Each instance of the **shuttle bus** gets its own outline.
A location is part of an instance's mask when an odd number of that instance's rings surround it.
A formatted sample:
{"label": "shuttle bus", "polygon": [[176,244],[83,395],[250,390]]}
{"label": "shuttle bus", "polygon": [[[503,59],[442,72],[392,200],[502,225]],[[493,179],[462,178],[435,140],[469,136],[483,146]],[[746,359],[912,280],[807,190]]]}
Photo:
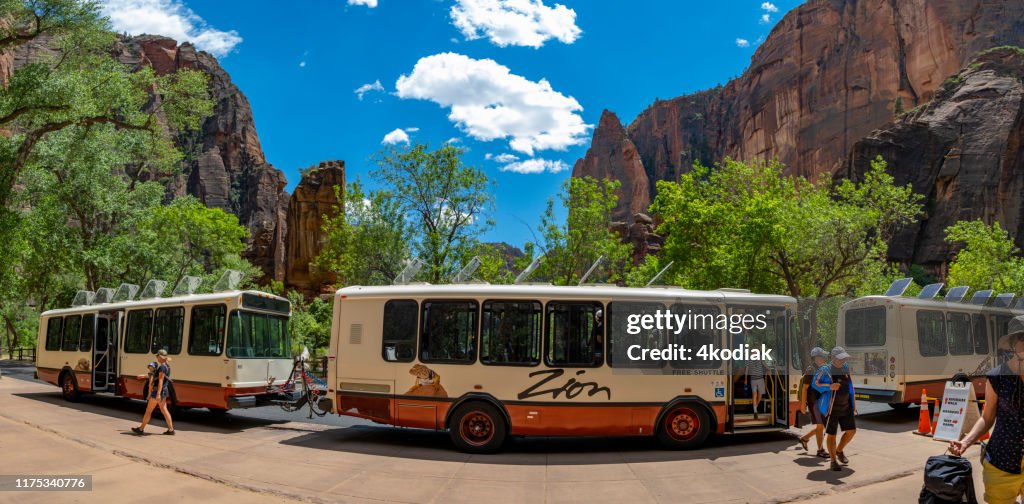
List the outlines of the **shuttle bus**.
{"label": "shuttle bus", "polygon": [[[345,287],[335,294],[325,410],[393,426],[448,431],[456,447],[466,452],[494,452],[508,436],[655,436],[669,448],[699,447],[709,435],[786,429],[796,409],[800,370],[789,364],[790,318],[797,308],[794,298],[777,295],[759,295],[740,290],[694,291],[677,288],[594,286],[452,284]],[[744,384],[748,362],[717,357],[635,362],[624,357],[627,353],[638,354],[641,348],[660,348],[678,344],[693,349],[769,348],[771,354],[762,360],[768,389],[756,410]],[[756,329],[738,331],[710,328],[677,331],[653,328],[630,332],[629,321],[658,311],[764,320]]]}
{"label": "shuttle bus", "polygon": [[925,286],[921,296],[883,295],[866,296],[849,301],[840,308],[837,330],[837,344],[844,347],[851,356],[850,365],[858,399],[887,403],[896,409],[919,403],[922,389],[931,397],[942,397],[946,380],[971,380],[980,399],[984,394],[984,373],[1002,361],[996,346],[1000,337],[1006,334],[1010,319],[1024,313],[1019,304],[1011,307],[1013,294],[1001,294],[993,299],[990,291],[980,291],[968,303],[962,300],[967,287],[952,288],[944,299],[934,299],[942,284]]}
{"label": "shuttle bus", "polygon": [[172,360],[170,405],[176,407],[204,407],[216,412],[261,405],[273,398],[268,392],[268,386],[286,381],[292,369],[291,343],[288,330],[291,307],[288,300],[261,292],[232,290],[213,294],[196,294],[114,302],[86,303],[66,309],[51,310],[41,314],[37,348],[36,373],[40,379],[60,387],[64,399],[75,402],[82,393],[105,393],[137,399],[145,399],[147,382],[136,377],[147,373],[147,364],[153,361],[156,351],[166,350]]}

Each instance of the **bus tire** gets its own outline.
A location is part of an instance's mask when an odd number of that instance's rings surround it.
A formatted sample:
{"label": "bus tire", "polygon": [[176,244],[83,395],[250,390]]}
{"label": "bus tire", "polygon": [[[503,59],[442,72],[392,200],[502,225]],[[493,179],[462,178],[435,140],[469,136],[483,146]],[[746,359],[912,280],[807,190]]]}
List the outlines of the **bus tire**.
{"label": "bus tire", "polygon": [[70,371],[66,371],[61,374],[60,382],[61,386],[60,386],[63,399],[69,402],[78,402],[80,399],[80,393],[74,373]]}
{"label": "bus tire", "polygon": [[665,412],[657,429],[657,438],[662,445],[671,449],[693,449],[699,447],[705,442],[711,431],[710,417],[707,411],[703,406],[691,402],[675,404]]}
{"label": "bus tire", "polygon": [[507,428],[503,416],[495,407],[488,403],[480,401],[465,402],[456,408],[450,417],[448,428],[452,441],[459,450],[469,453],[493,453],[499,450],[507,437]]}

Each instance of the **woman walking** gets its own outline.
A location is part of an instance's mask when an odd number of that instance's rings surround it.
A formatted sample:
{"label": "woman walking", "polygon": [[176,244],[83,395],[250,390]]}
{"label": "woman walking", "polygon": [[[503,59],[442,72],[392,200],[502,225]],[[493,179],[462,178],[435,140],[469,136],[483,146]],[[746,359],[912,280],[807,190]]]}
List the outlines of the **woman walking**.
{"label": "woman walking", "polygon": [[959,456],[995,425],[982,460],[983,470],[984,500],[991,504],[1010,504],[1016,502],[1018,496],[1024,496],[1024,475],[1022,471],[1022,452],[1024,448],[1024,317],[1016,317],[1009,322],[1010,333],[1000,339],[999,349],[1012,351],[1012,355],[1003,363],[986,374],[987,379],[985,396],[986,408],[969,433],[959,440],[950,442],[950,452]]}
{"label": "woman walking", "polygon": [[167,406],[167,400],[170,394],[170,377],[169,358],[166,350],[162,349],[156,353],[156,369],[150,375],[148,401],[146,411],[139,427],[133,427],[132,431],[138,435],[142,435],[151,418],[153,410],[158,406],[167,424],[167,430],[162,434],[169,435],[175,435],[172,418]]}
{"label": "woman walking", "polygon": [[824,426],[824,418],[816,403],[819,397],[818,391],[811,386],[815,375],[820,368],[825,365],[829,354],[823,348],[816,347],[811,350],[810,354],[812,361],[806,369],[800,387],[801,395],[803,399],[804,411],[811,418],[812,429],[798,439],[804,451],[809,451],[808,443],[811,437],[815,437],[817,448],[816,456],[822,458],[830,458],[828,452],[823,448]]}

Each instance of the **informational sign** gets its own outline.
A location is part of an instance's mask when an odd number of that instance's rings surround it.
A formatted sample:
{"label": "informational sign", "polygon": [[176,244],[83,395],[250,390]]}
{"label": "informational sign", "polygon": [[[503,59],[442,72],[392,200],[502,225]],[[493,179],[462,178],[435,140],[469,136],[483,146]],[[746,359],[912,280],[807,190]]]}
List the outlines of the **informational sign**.
{"label": "informational sign", "polygon": [[957,440],[961,438],[962,433],[969,431],[980,415],[973,386],[970,382],[964,384],[947,382],[941,401],[938,422],[933,436],[933,440],[946,441]]}

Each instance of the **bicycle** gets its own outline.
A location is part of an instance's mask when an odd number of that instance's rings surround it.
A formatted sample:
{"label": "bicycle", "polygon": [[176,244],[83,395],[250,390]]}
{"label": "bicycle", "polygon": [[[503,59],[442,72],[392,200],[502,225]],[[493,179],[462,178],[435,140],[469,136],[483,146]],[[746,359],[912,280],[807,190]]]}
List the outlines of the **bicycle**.
{"label": "bicycle", "polygon": [[327,396],[327,386],[325,381],[318,377],[309,373],[306,369],[307,357],[305,354],[298,356],[286,382],[279,386],[268,386],[268,393],[291,396],[291,399],[274,401],[286,412],[295,412],[307,406],[309,410],[307,417],[311,419],[315,413],[319,418],[325,416],[328,411],[323,409],[319,405],[319,400]]}

